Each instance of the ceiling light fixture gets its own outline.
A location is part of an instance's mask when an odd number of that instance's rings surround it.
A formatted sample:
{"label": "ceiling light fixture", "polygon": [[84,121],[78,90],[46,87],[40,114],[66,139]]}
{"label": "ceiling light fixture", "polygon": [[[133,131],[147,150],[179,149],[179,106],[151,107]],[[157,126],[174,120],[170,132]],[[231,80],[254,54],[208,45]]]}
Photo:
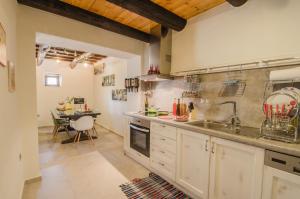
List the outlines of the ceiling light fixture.
{"label": "ceiling light fixture", "polygon": [[61,62],[59,58],[57,58],[56,61],[58,63],[60,63]]}

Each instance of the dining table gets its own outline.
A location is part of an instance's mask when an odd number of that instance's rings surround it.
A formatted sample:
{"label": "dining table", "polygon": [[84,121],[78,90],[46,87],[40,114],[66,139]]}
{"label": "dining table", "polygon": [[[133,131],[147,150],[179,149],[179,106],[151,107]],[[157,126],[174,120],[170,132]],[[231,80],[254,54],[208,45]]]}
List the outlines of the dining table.
{"label": "dining table", "polygon": [[[80,117],[87,116],[91,116],[95,118],[102,114],[99,111],[95,110],[81,111],[83,110],[72,110],[74,109],[69,110],[65,110],[55,109],[56,110],[52,111],[53,115],[54,115],[55,119],[62,119],[75,120],[79,119]],[[63,144],[74,143],[75,137],[75,136],[72,137],[64,140],[60,143]],[[87,135],[83,134],[80,137],[80,141],[88,140],[89,139]],[[70,126],[68,126],[69,131],[74,131],[74,129]],[[93,139],[97,139],[97,136],[92,136]]]}

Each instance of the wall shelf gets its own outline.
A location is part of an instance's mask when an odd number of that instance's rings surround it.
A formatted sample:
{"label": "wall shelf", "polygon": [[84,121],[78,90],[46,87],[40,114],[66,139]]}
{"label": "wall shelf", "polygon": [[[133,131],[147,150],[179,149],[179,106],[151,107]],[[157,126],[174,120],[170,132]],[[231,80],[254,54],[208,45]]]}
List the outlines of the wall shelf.
{"label": "wall shelf", "polygon": [[265,60],[256,61],[243,63],[233,64],[232,65],[214,66],[196,69],[194,70],[183,71],[172,73],[171,74],[171,75],[178,76],[183,76],[195,74],[209,74],[225,72],[229,72],[240,71],[257,69],[270,68],[284,66],[289,66],[296,65],[300,64],[300,57],[289,57],[285,58],[281,58]]}

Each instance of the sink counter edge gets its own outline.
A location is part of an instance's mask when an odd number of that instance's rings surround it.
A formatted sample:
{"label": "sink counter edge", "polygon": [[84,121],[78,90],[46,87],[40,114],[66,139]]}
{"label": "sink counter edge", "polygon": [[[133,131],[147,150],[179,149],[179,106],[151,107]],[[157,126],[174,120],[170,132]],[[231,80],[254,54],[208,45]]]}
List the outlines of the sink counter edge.
{"label": "sink counter edge", "polygon": [[[200,133],[208,135],[215,137],[224,139],[249,145],[278,152],[287,154],[300,157],[300,144],[294,144],[281,142],[279,141],[271,140],[263,138],[252,138],[244,136],[226,133],[224,132],[210,129],[199,127],[193,126],[186,123],[188,122],[178,122],[171,120],[160,119],[155,117],[150,117],[141,115],[137,113],[132,112],[128,112],[124,114],[126,116],[143,119],[168,125],[187,130],[192,131],[196,133]],[[188,121],[191,122],[193,121]]]}

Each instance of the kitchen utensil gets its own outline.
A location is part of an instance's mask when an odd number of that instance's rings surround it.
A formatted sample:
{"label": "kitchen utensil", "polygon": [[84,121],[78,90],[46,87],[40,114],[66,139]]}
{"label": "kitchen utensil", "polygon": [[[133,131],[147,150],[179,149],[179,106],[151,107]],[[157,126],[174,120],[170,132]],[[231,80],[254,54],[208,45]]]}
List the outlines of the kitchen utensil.
{"label": "kitchen utensil", "polygon": [[169,111],[158,111],[157,114],[159,116],[165,116],[169,115]]}
{"label": "kitchen utensil", "polygon": [[189,112],[193,112],[191,111],[194,110],[194,106],[193,102],[190,102],[188,106]]}
{"label": "kitchen utensil", "polygon": [[235,79],[231,79],[223,82],[223,85],[219,93],[219,96],[221,97],[225,97],[242,96],[244,93],[246,85],[246,81]]}
{"label": "kitchen utensil", "polygon": [[284,116],[285,112],[285,104],[282,104],[282,106],[281,115]]}

